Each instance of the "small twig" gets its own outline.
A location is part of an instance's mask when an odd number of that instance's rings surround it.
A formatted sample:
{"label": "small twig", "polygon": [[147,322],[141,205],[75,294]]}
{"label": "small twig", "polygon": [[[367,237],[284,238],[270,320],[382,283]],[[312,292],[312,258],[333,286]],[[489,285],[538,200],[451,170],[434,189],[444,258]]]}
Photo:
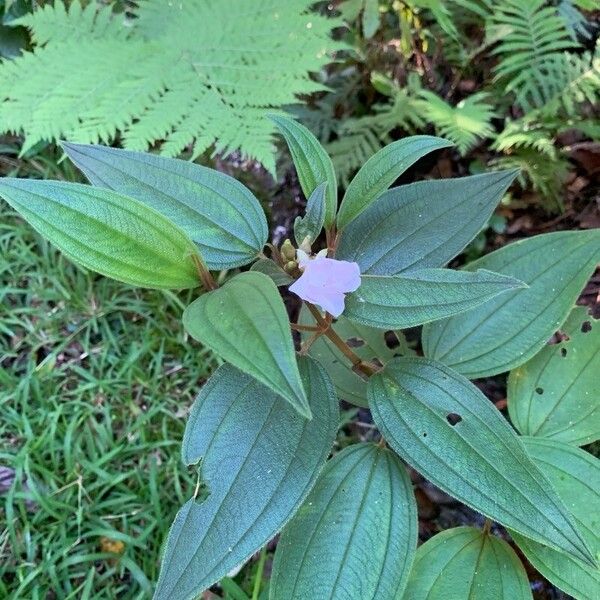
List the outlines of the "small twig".
{"label": "small twig", "polygon": [[199,278],[206,290],[213,290],[218,288],[218,285],[210,272],[199,256],[195,254],[192,254],[192,258],[196,267],[198,274]]}
{"label": "small twig", "polygon": [[369,363],[364,361],[356,354],[352,350],[336,332],[330,327],[332,318],[328,313],[325,319],[313,304],[306,302],[307,307],[317,322],[323,329],[323,334],[327,336],[330,340],[350,361],[355,369],[368,377],[372,375],[376,372],[376,368]]}
{"label": "small twig", "polygon": [[318,326],[307,325],[303,325],[295,323],[290,322],[290,326],[292,330],[299,331],[310,332],[321,331],[321,328]]}

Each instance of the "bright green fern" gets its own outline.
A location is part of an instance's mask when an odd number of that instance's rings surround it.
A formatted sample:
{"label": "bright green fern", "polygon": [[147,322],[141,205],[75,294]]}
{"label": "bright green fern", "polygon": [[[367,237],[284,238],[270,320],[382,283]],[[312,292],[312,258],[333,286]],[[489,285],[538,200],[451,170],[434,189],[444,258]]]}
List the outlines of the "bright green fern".
{"label": "bright green fern", "polygon": [[421,98],[421,111],[427,120],[433,124],[440,135],[449,139],[455,143],[460,153],[464,155],[477,144],[480,139],[493,136],[494,132],[491,122],[495,115],[493,107],[488,103],[489,95],[483,92],[474,94],[462,100],[454,107],[432,92],[427,90],[422,90],[420,94]]}
{"label": "bright green fern", "polygon": [[41,140],[67,139],[84,142],[110,142],[119,136],[126,148],[144,150],[159,141],[161,153],[173,156],[192,144],[195,157],[210,148],[225,155],[238,150],[274,171],[273,124],[263,115],[297,101],[297,96],[325,89],[308,76],[330,62],[332,52],[342,47],[330,37],[331,30],[342,22],[310,11],[312,0],[190,0],[174,2],[148,0],[139,3],[131,20],[93,1],[83,10],[77,0],[67,10],[59,0],[18,21],[31,29],[35,50],[0,64],[0,131],[25,134],[24,151]]}
{"label": "bright green fern", "polygon": [[[578,45],[571,37],[565,21],[559,14],[556,7],[548,6],[545,0],[503,0],[498,3],[490,21],[490,27],[504,31],[504,36],[494,52],[499,57],[500,61],[496,68],[496,79],[505,82],[505,91],[515,93],[518,103],[526,110],[543,102],[544,88],[549,88],[555,85],[554,73],[557,57],[562,56],[563,51]],[[540,94],[535,93],[538,87],[543,89]]]}

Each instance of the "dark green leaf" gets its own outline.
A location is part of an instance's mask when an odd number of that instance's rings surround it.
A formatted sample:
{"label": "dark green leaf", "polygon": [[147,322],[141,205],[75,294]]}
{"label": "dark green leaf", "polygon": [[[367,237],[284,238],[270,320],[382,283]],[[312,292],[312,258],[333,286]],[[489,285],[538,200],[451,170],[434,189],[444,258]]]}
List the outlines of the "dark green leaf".
{"label": "dark green leaf", "polygon": [[284,137],[289,148],[297,171],[299,181],[306,198],[309,198],[320,184],[326,182],[327,186],[325,197],[325,227],[329,228],[335,221],[335,215],[337,208],[337,182],[333,165],[330,158],[318,140],[307,128],[288,117],[281,115],[271,115],[270,117]]}
{"label": "dark green leaf", "polygon": [[[569,508],[583,535],[596,557],[600,557],[600,462],[588,453],[558,441],[535,438],[522,438],[531,457],[551,482],[564,502]],[[600,586],[600,570],[560,552],[515,533],[511,532],[515,540],[528,559],[538,571],[555,585],[579,600],[590,600],[597,597]]]}
{"label": "dark green leaf", "polygon": [[190,162],[148,154],[95,145],[63,143],[65,151],[69,157],[93,185],[114,190],[132,197],[150,206],[181,227],[198,246],[208,267],[212,269],[226,269],[250,263],[262,249],[267,240],[268,230],[265,214],[255,196],[243,185],[228,175]]}
{"label": "dark green leaf", "polygon": [[578,445],[590,444],[600,438],[600,321],[593,319],[584,307],[576,307],[561,329],[568,336],[559,343],[546,346],[529,361],[511,372],[508,381],[508,406],[511,419],[520,434],[550,438]]}
{"label": "dark green leaf", "polygon": [[385,191],[400,175],[421,158],[429,153],[442,148],[452,146],[452,142],[432,136],[421,135],[401,139],[386,146],[370,158],[362,167],[348,186],[341,204],[337,218],[337,226],[341,229],[354,219]]}
{"label": "dark green leaf", "polygon": [[310,245],[318,236],[323,228],[325,220],[326,208],[326,202],[325,198],[327,181],[317,186],[308,199],[304,218],[297,217],[294,223],[294,236],[299,247],[307,237]]}
{"label": "dark green leaf", "polygon": [[425,269],[395,276],[382,276],[362,275],[360,288],[347,296],[344,314],[348,319],[380,329],[407,328],[459,313],[481,304],[502,293],[523,286],[521,282],[513,278],[483,270],[473,272],[455,271],[448,269]]}
{"label": "dark green leaf", "polygon": [[568,511],[548,481],[530,458],[518,436],[489,400],[469,381],[445,366],[423,358],[398,358],[388,363],[383,371],[369,378],[368,397],[374,421],[391,447],[412,466],[433,483],[462,502],[487,516],[532,538],[593,564],[593,558]]}
{"label": "dark green leaf", "polygon": [[532,595],[525,570],[515,553],[505,541],[472,527],[457,527],[437,534],[418,549],[406,592],[402,600],[447,600],[451,599],[486,600],[532,600]]}
{"label": "dark green leaf", "polygon": [[345,449],[328,462],[308,498],[285,529],[279,541],[273,567],[270,598],[274,600],[382,599],[400,598],[406,583],[415,552],[417,539],[417,520],[416,505],[411,482],[402,463],[394,454],[373,444],[356,444]]}
{"label": "dark green leaf", "polygon": [[567,317],[581,291],[600,259],[600,230],[585,231],[565,231],[537,236],[508,245],[468,265],[466,269],[470,271],[481,268],[514,277],[528,284],[528,288],[511,291],[467,312],[426,326],[423,333],[424,354],[448,365],[470,378],[480,378],[507,371],[522,364],[535,355]]}
{"label": "dark green leaf", "polygon": [[249,271],[236,276],[219,289],[203,295],[187,307],[183,316],[184,327],[190,335],[210,348],[231,364],[265,384],[288,401],[303,415],[310,418],[310,412],[298,370],[287,312],[276,286],[269,277],[259,272]]}
{"label": "dark green leaf", "polygon": [[497,204],[516,175],[517,171],[500,171],[474,176],[447,180],[423,181],[391,189],[381,195],[342,230],[336,258],[357,262],[363,274],[384,275],[393,275],[404,271],[440,267],[461,252],[487,222]]}
{"label": "dark green leaf", "polygon": [[9,27],[0,24],[0,58],[11,59],[19,55],[26,46],[27,42],[27,36],[25,28],[19,27]]}
{"label": "dark green leaf", "polygon": [[186,429],[182,450],[184,463],[191,465],[201,462],[200,471],[207,493],[189,500],[178,513],[169,534],[155,599],[193,598],[248,558],[276,534],[295,512],[312,487],[331,449],[338,425],[339,413],[333,388],[323,369],[310,358],[300,358],[300,368],[315,419],[307,422],[275,394],[258,382],[229,365],[223,365],[204,386],[192,409]]}
{"label": "dark green leaf", "polygon": [[134,199],[111,191],[74,183],[4,178],[0,182],[0,194],[33,227],[73,261],[85,267],[117,280],[137,286],[151,288],[191,288],[199,285],[194,258],[201,260],[192,242],[182,230],[158,212]]}
{"label": "dark green leaf", "polygon": [[288,285],[294,281],[293,278],[271,259],[262,258],[257,261],[251,266],[251,270],[260,272],[270,277],[277,286],[284,286]]}
{"label": "dark green leaf", "polygon": [[[384,331],[376,329],[352,322],[341,315],[331,327],[352,349],[363,360],[383,365],[393,358],[396,354],[409,355],[415,353],[408,346],[402,332],[390,332],[391,338],[399,344],[391,350],[387,345]],[[331,343],[325,336],[321,336],[310,347],[309,354],[325,367],[333,382],[340,398],[361,407],[367,407],[367,381],[354,371],[351,363],[336,346]],[[299,323],[306,325],[315,325],[316,323],[304,305],[300,314]],[[308,339],[312,333],[307,332],[302,335],[304,341]]]}

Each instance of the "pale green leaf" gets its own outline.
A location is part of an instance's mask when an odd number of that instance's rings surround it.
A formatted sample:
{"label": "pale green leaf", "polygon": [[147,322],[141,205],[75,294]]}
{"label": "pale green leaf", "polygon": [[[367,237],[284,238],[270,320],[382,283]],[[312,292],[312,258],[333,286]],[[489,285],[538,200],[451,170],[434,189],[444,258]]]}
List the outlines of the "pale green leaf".
{"label": "pale green leaf", "polygon": [[[584,537],[598,560],[600,560],[600,461],[582,450],[555,440],[546,440],[538,438],[522,438],[530,455],[555,488],[564,502],[568,506]],[[530,562],[541,574],[558,587],[579,600],[594,600],[600,589],[600,569],[591,567],[567,554],[560,552],[520,535],[515,532],[511,532],[515,540]]]}
{"label": "pale green leaf", "polygon": [[177,514],[168,537],[155,599],[164,600],[193,598],[247,559],[278,532],[295,512],[312,487],[332,447],[338,425],[339,413],[333,388],[323,369],[310,358],[300,358],[300,369],[315,419],[307,421],[268,388],[229,365],[223,365],[203,387],[191,411],[183,443],[183,460],[188,466],[200,462],[200,475],[207,489],[196,498],[190,499]]}
{"label": "pale green leaf", "polygon": [[181,227],[198,246],[207,266],[212,269],[224,269],[236,267],[249,263],[257,256],[267,241],[268,229],[265,214],[257,199],[247,188],[233,178],[218,171],[180,160],[101,146],[63,143],[63,147],[69,157],[93,185],[108,188],[132,197],[150,206]]}
{"label": "pale green leaf", "polygon": [[421,135],[404,138],[386,146],[375,154],[363,165],[349,185],[342,200],[337,218],[338,229],[342,229],[365,209],[411,166],[421,158],[429,153],[442,148],[452,146],[452,142],[431,136]]}
{"label": "pale green leaf", "polygon": [[283,136],[289,148],[298,176],[299,181],[306,198],[309,198],[320,184],[327,183],[327,188],[325,194],[325,227],[329,228],[335,221],[335,216],[337,208],[337,182],[332,162],[325,150],[315,136],[304,126],[290,118],[280,115],[270,115],[270,118],[275,124]]}
{"label": "pale green leaf", "polygon": [[310,418],[310,411],[298,370],[287,312],[276,286],[268,276],[255,271],[240,273],[217,290],[204,294],[186,308],[183,317],[184,327],[190,335],[210,348],[224,359],[269,387],[288,401],[303,415]]}
{"label": "pale green leaf", "polygon": [[364,6],[362,16],[362,26],[363,34],[366,39],[369,39],[373,37],[379,27],[380,18],[379,13],[379,0],[364,0]]}
{"label": "pale green leaf", "polygon": [[362,275],[360,288],[347,296],[344,314],[348,319],[373,327],[383,329],[406,328],[422,324],[462,312],[483,303],[504,292],[523,286],[517,279],[481,269],[474,272],[456,271],[448,269],[424,269],[397,276],[382,276]]}
{"label": "pale green leaf", "polygon": [[326,207],[326,202],[325,195],[326,193],[327,181],[317,186],[308,199],[304,217],[297,217],[294,223],[294,234],[298,247],[308,238],[309,245],[314,242],[322,230],[325,221]]}
{"label": "pale green leaf", "polygon": [[273,566],[270,594],[270,600],[392,599],[400,597],[406,583],[415,552],[417,540],[417,512],[411,482],[401,461],[391,452],[371,444],[356,444],[347,448],[335,456],[326,466],[304,504],[286,527],[278,543]]}
{"label": "pale green leaf", "polygon": [[529,361],[511,372],[508,381],[508,408],[511,419],[516,428],[524,435],[544,437],[578,445],[585,445],[600,439],[600,321],[593,319],[584,307],[576,307],[561,329],[567,337],[558,343],[546,346]]}
{"label": "pale green leaf", "polygon": [[422,545],[417,551],[414,565],[403,600],[448,600],[452,598],[474,600],[529,600],[533,598],[525,570],[512,548],[503,540],[472,527],[457,527],[439,533]]}
{"label": "pale green leaf", "polygon": [[182,230],[158,212],[134,199],[111,191],[80,184],[63,182],[2,178],[0,182],[0,195],[35,229],[58,248],[71,260],[87,268],[117,280],[137,286],[151,288],[191,288],[199,285],[195,263],[200,257],[193,243]]}
{"label": "pale green leaf", "polygon": [[423,343],[425,355],[442,362],[470,378],[480,378],[510,370],[524,363],[536,354],[565,320],[600,259],[600,230],[568,231],[545,234],[510,244],[468,265],[465,269],[471,271],[482,268],[517,278],[527,284],[528,288],[512,291],[464,313],[426,326],[423,332]]}
{"label": "pale green leaf", "polygon": [[462,251],[484,226],[516,174],[515,170],[495,172],[450,180],[423,181],[391,189],[381,195],[342,230],[336,257],[340,259],[357,262],[363,274],[382,275],[391,275],[410,270],[441,267]]}
{"label": "pale green leaf", "polygon": [[445,366],[423,358],[397,358],[387,364],[384,370],[370,378],[368,390],[369,403],[374,421],[390,446],[404,459],[430,481],[462,502],[498,522],[538,541],[564,551],[593,565],[593,557],[569,512],[548,481],[530,458],[518,436],[489,400],[469,381]]}

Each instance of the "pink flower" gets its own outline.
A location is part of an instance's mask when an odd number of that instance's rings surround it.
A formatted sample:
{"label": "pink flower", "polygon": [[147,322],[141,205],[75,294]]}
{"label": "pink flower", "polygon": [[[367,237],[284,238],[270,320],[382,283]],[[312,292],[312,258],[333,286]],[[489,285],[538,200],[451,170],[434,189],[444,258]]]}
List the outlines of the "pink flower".
{"label": "pink flower", "polygon": [[345,305],[345,294],[357,290],[361,284],[359,267],[357,263],[327,258],[321,256],[311,259],[299,251],[298,255],[300,267],[304,270],[303,275],[290,286],[289,290],[296,294],[305,301],[318,305],[321,309],[329,313],[334,317],[339,317],[343,312]]}

